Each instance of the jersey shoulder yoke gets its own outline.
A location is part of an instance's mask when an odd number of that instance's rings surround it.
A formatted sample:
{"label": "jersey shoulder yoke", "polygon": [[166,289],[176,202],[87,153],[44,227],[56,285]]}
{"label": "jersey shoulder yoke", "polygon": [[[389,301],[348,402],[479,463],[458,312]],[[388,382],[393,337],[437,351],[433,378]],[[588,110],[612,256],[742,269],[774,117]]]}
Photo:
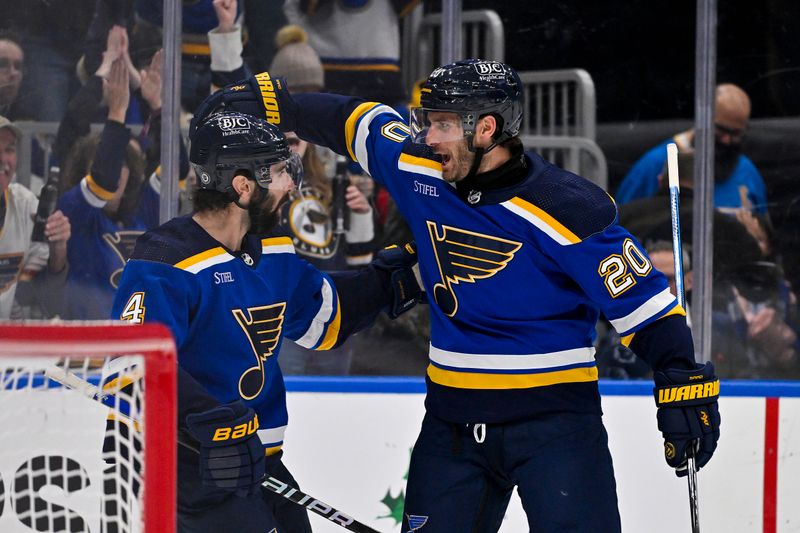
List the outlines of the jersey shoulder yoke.
{"label": "jersey shoulder yoke", "polygon": [[519,192],[516,197],[506,202],[519,214],[529,219],[536,218],[534,224],[538,226],[540,221],[560,235],[563,244],[574,244],[603,231],[614,223],[617,217],[617,208],[612,198],[601,188],[586,179],[548,163],[548,167]]}

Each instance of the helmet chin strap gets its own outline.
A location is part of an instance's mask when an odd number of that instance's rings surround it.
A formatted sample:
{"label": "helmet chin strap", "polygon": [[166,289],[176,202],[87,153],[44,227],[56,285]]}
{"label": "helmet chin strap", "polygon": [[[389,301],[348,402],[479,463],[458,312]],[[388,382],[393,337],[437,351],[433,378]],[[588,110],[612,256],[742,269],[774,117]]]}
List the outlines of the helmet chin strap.
{"label": "helmet chin strap", "polygon": [[471,167],[464,179],[468,179],[474,177],[477,173],[484,155],[494,149],[498,144],[494,140],[488,148],[479,147],[475,147],[473,143],[474,136],[469,136],[467,140],[468,150],[475,154]]}

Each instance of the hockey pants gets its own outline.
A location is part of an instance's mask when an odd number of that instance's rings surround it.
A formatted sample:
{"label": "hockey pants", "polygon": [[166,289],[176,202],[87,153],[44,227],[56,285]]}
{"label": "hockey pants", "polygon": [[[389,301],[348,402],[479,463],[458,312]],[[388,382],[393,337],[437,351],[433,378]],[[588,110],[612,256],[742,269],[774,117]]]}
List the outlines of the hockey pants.
{"label": "hockey pants", "polygon": [[512,491],[516,485],[531,531],[537,533],[589,532],[594,533],[617,533],[621,528],[617,505],[615,477],[601,416],[594,414],[555,413],[530,420],[498,424],[454,424],[426,414],[412,454],[407,486],[402,532],[439,533],[495,533],[501,525]]}

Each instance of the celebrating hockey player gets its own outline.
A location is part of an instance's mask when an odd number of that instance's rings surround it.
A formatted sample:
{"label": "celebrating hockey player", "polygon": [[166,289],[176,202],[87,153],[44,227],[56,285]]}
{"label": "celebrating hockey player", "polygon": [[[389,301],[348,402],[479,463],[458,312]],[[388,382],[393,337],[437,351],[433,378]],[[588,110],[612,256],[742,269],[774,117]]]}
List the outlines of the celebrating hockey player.
{"label": "celebrating hockey player", "polygon": [[290,175],[286,165],[291,153],[283,133],[263,120],[231,111],[206,117],[191,135],[191,160],[198,178],[194,214],[172,220],[140,237],[122,276],[113,308],[113,317],[135,323],[160,322],[172,329],[178,349],[178,427],[201,452],[178,446],[178,522],[180,532],[310,532],[306,510],[266,490],[262,493],[260,482],[266,472],[284,482],[295,482],[280,460],[287,419],[284,382],[277,360],[282,343],[288,338],[307,348],[325,350],[340,345],[349,334],[370,324],[382,309],[394,318],[417,302],[420,292],[411,267],[417,262],[412,246],[390,248],[378,253],[371,265],[358,271],[326,275],[296,256],[289,237],[263,238],[262,233],[270,229],[287,194],[297,186],[298,171]]}
{"label": "celebrating hockey player", "polygon": [[222,107],[261,116],[313,143],[325,145],[351,157],[388,189],[415,235],[422,279],[431,301],[431,340],[425,418],[411,457],[402,531],[422,529],[427,533],[497,532],[514,486],[518,490],[532,532],[586,531],[613,532],[620,530],[614,474],[601,412],[593,345],[595,324],[601,312],[610,320],[628,346],[654,368],[658,426],[664,436],[666,463],[686,475],[687,449],[697,443],[696,462],[702,468],[714,452],[719,435],[718,382],[711,364],[697,365],[684,312],[638,242],[618,224],[615,202],[599,187],[524,150],[518,134],[522,117],[522,83],[513,68],[496,61],[464,60],[435,69],[421,88],[421,108],[412,110],[409,126],[389,106],[331,94],[291,94],[283,82],[264,73],[215,93],[205,101],[201,116]]}

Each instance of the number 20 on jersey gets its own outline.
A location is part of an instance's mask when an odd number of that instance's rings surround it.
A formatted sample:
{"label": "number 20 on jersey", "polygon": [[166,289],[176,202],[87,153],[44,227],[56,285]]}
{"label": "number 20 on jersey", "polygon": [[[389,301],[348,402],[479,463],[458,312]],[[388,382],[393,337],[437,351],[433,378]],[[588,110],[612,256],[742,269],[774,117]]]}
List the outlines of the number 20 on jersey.
{"label": "number 20 on jersey", "polygon": [[605,285],[611,296],[615,298],[635,285],[636,281],[634,275],[638,277],[644,277],[651,271],[652,265],[646,255],[642,253],[632,240],[629,238],[624,240],[622,254],[612,254],[601,261],[598,270],[599,275],[604,278]]}

